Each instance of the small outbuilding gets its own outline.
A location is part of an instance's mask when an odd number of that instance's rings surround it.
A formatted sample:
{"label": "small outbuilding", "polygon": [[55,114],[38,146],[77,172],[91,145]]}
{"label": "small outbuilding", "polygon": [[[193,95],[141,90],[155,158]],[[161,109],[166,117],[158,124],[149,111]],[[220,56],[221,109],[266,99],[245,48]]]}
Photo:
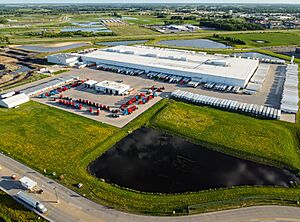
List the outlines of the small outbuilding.
{"label": "small outbuilding", "polygon": [[25,176],[19,179],[19,180],[22,186],[27,189],[31,190],[32,189],[36,186],[37,186],[37,182],[36,182]]}
{"label": "small outbuilding", "polygon": [[29,96],[24,93],[20,93],[22,94],[17,94],[7,98],[5,98],[1,100],[0,101],[0,106],[7,108],[13,108],[29,101],[30,100]]}
{"label": "small outbuilding", "polygon": [[101,92],[109,94],[120,95],[122,95],[130,89],[130,86],[125,84],[109,81],[105,80],[105,81],[100,82],[95,85],[95,89],[97,92]]}
{"label": "small outbuilding", "polygon": [[97,83],[97,81],[93,80],[86,80],[88,81],[84,82],[84,86],[90,88],[95,88],[95,86]]}

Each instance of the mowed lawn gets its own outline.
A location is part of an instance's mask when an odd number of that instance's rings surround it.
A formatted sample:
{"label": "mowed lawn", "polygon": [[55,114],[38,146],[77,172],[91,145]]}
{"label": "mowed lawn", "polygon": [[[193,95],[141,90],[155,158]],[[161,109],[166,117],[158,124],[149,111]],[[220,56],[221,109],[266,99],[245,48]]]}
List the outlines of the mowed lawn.
{"label": "mowed lawn", "polygon": [[[237,39],[243,40],[249,46],[261,47],[268,46],[274,46],[295,45],[299,45],[300,39],[300,32],[264,32],[259,33],[251,33],[237,34],[221,35],[224,36],[233,37]],[[264,43],[259,43],[256,41],[264,41]]]}
{"label": "mowed lawn", "polygon": [[[33,102],[29,102],[17,109],[0,109],[0,150],[10,154],[14,158],[42,172],[46,168],[48,172],[56,171],[57,177],[49,176],[68,187],[101,204],[129,212],[157,215],[173,215],[173,209],[177,215],[186,214],[188,206],[198,204],[204,207],[196,211],[201,212],[232,207],[245,206],[260,203],[271,203],[295,205],[300,195],[300,188],[250,187],[237,187],[225,189],[213,189],[190,193],[176,194],[165,194],[143,193],[116,186],[102,181],[89,174],[86,166],[93,160],[110,148],[129,133],[145,124],[149,126],[156,127],[199,141],[217,144],[222,152],[230,150],[232,155],[238,155],[246,150],[248,154],[254,153],[263,158],[269,163],[282,159],[286,165],[299,168],[299,158],[294,137],[296,130],[289,130],[289,125],[274,121],[264,121],[241,115],[166,100],[162,101],[156,104],[122,129],[118,129],[70,113]],[[73,186],[74,184],[81,182],[85,185],[80,189]],[[61,174],[65,174],[65,179],[59,181],[58,177]],[[127,167],[120,164],[120,168]]]}
{"label": "mowed lawn", "polygon": [[30,102],[17,109],[0,109],[0,150],[10,154],[13,157],[22,161],[39,170],[45,169],[49,172],[55,172],[59,174],[70,173],[75,173],[80,166],[82,158],[95,149],[99,143],[109,137],[116,129],[112,127],[66,112],[33,102]]}
{"label": "mowed lawn", "polygon": [[290,125],[279,121],[263,120],[229,112],[225,112],[218,110],[205,107],[201,107],[178,102],[174,102],[161,112],[157,116],[152,122],[158,127],[183,136],[191,138],[197,141],[206,143],[212,147],[223,152],[244,157],[244,158],[257,160],[261,162],[271,163],[282,166],[289,166],[295,169],[300,169],[299,149],[294,130],[290,130]]}
{"label": "mowed lawn", "polygon": [[0,192],[0,221],[4,220],[5,222],[18,221],[28,221],[34,222],[36,221],[45,222],[47,221],[39,217],[39,216],[15,201],[14,199],[5,193],[1,191]]}
{"label": "mowed lawn", "polygon": [[109,29],[110,29],[115,33],[120,36],[128,36],[149,35],[158,34],[158,33],[152,30],[142,27],[141,27],[137,25],[126,25],[122,26],[110,26]]}

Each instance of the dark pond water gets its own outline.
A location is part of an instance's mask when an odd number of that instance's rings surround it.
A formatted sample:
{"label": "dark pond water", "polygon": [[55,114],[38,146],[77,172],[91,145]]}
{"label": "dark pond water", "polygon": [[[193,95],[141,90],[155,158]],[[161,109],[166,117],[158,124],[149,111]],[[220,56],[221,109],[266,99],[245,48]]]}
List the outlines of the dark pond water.
{"label": "dark pond water", "polygon": [[134,40],[130,41],[123,41],[107,42],[102,42],[96,43],[99,45],[114,46],[122,45],[126,45],[139,44],[145,43],[149,40]]}
{"label": "dark pond water", "polygon": [[188,47],[201,48],[230,48],[232,47],[218,42],[206,39],[189,39],[187,40],[166,40],[158,42],[158,44],[160,44],[172,46]]}
{"label": "dark pond water", "polygon": [[102,26],[102,23],[98,22],[72,22],[71,24],[76,26],[85,27],[98,26]]}
{"label": "dark pond water", "polygon": [[88,170],[95,176],[112,182],[121,186],[141,191],[151,192],[174,193],[192,191],[197,191],[212,188],[237,186],[238,185],[277,185],[286,187],[289,186],[291,180],[297,180],[297,177],[288,171],[229,156],[191,143],[181,138],[168,135],[153,129],[142,128],[137,130],[122,140],[90,165]]}
{"label": "dark pond water", "polygon": [[261,53],[251,52],[243,52],[241,53],[234,53],[234,55],[239,56],[246,58],[248,57],[252,58],[267,59],[278,59],[278,58],[267,55]]}

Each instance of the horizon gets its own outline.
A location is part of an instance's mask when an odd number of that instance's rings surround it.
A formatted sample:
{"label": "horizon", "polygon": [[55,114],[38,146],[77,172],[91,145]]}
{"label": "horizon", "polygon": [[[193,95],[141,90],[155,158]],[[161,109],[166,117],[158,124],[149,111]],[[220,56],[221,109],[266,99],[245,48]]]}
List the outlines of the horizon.
{"label": "horizon", "polygon": [[74,1],[66,0],[43,0],[39,1],[33,0],[1,0],[0,4],[14,5],[13,4],[23,5],[28,4],[40,4],[38,5],[45,4],[245,4],[254,5],[252,4],[267,5],[283,5],[300,4],[300,2],[295,0],[284,3],[280,0],[268,0],[261,2],[263,1],[257,0],[245,0],[247,1],[239,0],[220,0],[208,1],[190,0],[185,2],[181,2],[184,0],[163,0],[165,1],[154,0],[150,2],[147,0],[137,0],[139,1],[131,0],[126,0],[126,2],[118,0],[112,2],[107,0],[90,0],[86,1],[80,0],[72,0]]}

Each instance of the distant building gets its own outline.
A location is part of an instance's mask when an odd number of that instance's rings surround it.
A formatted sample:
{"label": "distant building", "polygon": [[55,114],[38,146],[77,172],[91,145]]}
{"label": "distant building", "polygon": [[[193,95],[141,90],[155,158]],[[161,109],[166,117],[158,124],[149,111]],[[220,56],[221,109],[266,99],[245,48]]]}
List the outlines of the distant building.
{"label": "distant building", "polygon": [[79,62],[80,54],[72,53],[68,53],[64,54],[62,53],[58,53],[60,54],[56,54],[47,56],[47,61],[50,63],[58,64],[62,65],[73,66],[77,63]]}

